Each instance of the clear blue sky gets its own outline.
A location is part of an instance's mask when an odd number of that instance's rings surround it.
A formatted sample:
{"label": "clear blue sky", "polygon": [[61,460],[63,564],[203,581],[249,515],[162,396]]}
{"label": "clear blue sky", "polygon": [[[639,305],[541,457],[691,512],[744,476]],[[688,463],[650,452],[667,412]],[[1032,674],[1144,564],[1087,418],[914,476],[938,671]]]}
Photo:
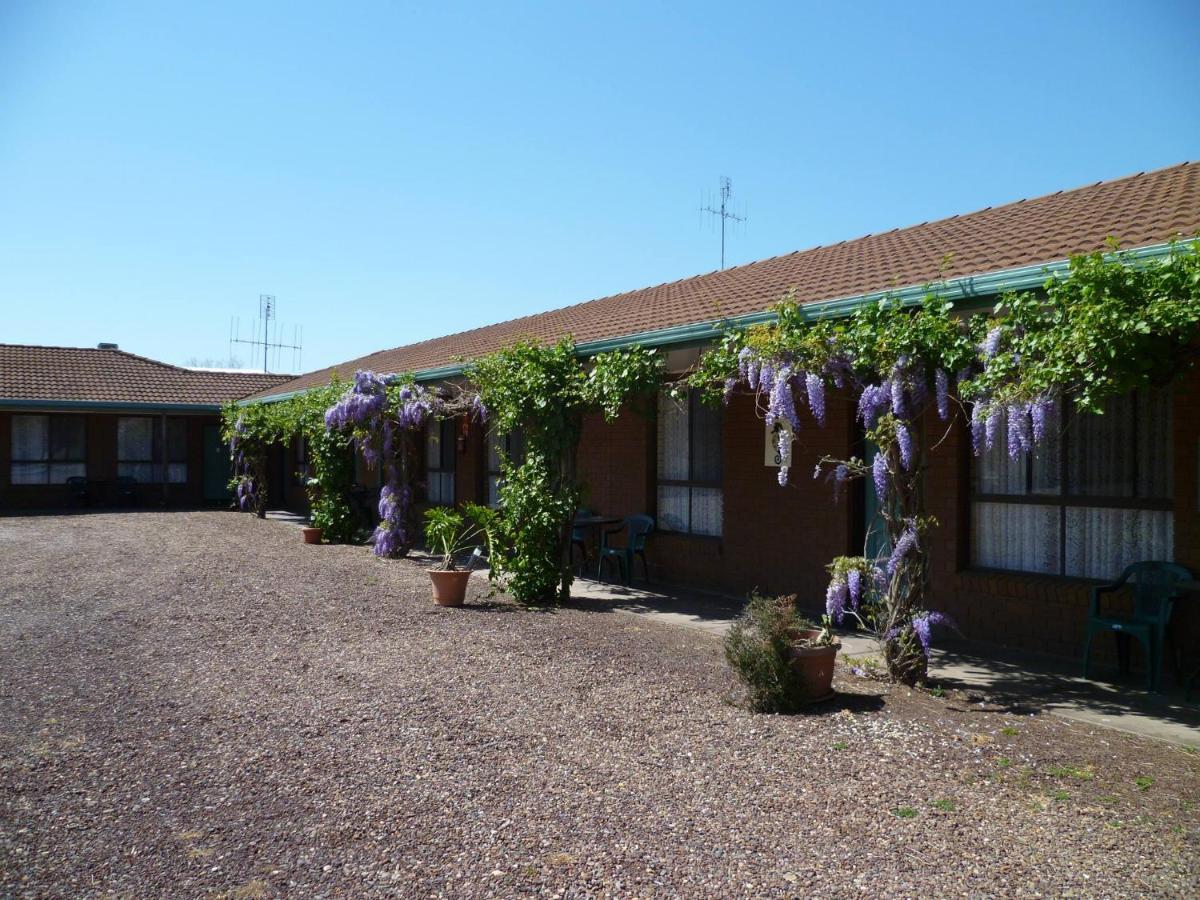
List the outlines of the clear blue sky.
{"label": "clear blue sky", "polygon": [[305,370],[449,332],[710,270],[718,263],[718,240],[696,211],[727,174],[751,221],[729,244],[731,265],[1200,157],[1200,16],[1194,2],[942,4],[718,4],[671,9],[653,3],[425,4],[0,0],[0,341],[84,345],[103,340],[167,361],[226,357],[230,317],[253,319],[261,291],[277,295],[282,321],[304,325]]}

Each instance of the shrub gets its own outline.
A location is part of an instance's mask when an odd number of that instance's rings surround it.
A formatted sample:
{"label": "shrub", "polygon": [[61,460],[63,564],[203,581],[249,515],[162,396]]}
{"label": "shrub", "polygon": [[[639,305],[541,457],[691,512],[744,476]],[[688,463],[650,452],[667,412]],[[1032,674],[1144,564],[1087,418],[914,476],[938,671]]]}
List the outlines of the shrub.
{"label": "shrub", "polygon": [[801,682],[792,666],[793,649],[799,641],[801,632],[820,628],[797,614],[794,596],[770,597],[754,594],[743,612],[730,628],[724,643],[726,659],[747,688],[749,706],[757,712],[794,712],[801,708],[804,694]]}

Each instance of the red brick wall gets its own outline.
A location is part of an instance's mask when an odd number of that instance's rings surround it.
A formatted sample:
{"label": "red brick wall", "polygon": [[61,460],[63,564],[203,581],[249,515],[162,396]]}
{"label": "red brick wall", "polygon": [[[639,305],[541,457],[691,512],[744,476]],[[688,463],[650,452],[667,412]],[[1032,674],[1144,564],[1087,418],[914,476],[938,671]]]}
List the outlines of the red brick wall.
{"label": "red brick wall", "polygon": [[[723,449],[724,534],[714,537],[657,532],[649,539],[647,553],[654,579],[741,595],[755,589],[773,593],[797,593],[808,607],[823,603],[826,564],[831,557],[848,552],[852,525],[850,497],[832,505],[829,485],[811,478],[813,464],[822,454],[850,452],[850,407],[845,400],[830,399],[828,424],[822,430],[809,420],[796,441],[796,455],[803,461],[794,468],[790,486],[778,486],[777,469],[764,465],[765,430],[750,397],[737,397],[726,407]],[[579,454],[579,474],[585,486],[585,504],[599,513],[620,516],[641,512],[656,516],[656,428],[653,420],[625,410],[615,422],[605,423],[597,414],[586,421]]]}
{"label": "red brick wall", "polygon": [[[726,408],[724,443],[724,534],[720,539],[656,532],[647,547],[653,579],[742,595],[755,588],[770,593],[798,593],[804,606],[820,607],[827,581],[825,566],[833,556],[859,553],[861,508],[849,496],[834,504],[830,484],[811,478],[814,463],[825,454],[842,456],[851,453],[855,436],[852,405],[847,399],[830,397],[827,425],[820,430],[807,417],[795,444],[791,483],[783,489],[775,482],[777,470],[763,465],[764,427],[750,398],[738,397]],[[932,536],[932,607],[952,614],[968,638],[1071,658],[1080,658],[1091,582],[1031,574],[972,571],[969,566],[969,436],[961,422],[945,435],[946,426],[934,417],[926,425],[930,445],[942,441],[930,455],[927,479],[928,511],[940,521]],[[644,512],[655,515],[655,428],[653,422],[625,412],[615,423],[605,424],[598,416],[587,419],[579,455],[580,476],[586,486],[585,503],[600,513],[616,515]],[[1200,464],[1200,375],[1190,374],[1175,385],[1175,559],[1200,574],[1200,485],[1197,474]],[[1181,646],[1200,646],[1200,594],[1178,604],[1173,629]],[[1099,657],[1112,659],[1111,642],[1098,641]]]}

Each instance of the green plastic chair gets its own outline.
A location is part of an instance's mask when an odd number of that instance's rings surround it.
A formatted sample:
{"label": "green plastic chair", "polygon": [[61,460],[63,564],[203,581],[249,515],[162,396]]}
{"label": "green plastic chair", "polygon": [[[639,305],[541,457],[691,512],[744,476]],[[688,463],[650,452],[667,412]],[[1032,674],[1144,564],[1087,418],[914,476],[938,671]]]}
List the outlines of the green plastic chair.
{"label": "green plastic chair", "polygon": [[[1116,638],[1120,671],[1126,675],[1129,670],[1129,641],[1132,637],[1140,642],[1145,652],[1147,690],[1160,690],[1165,634],[1179,590],[1177,584],[1191,579],[1191,573],[1184,567],[1173,563],[1147,561],[1129,565],[1115,583],[1093,587],[1084,653],[1084,678],[1089,677],[1091,643],[1096,634],[1112,632]],[[1129,617],[1103,615],[1101,596],[1124,588],[1131,581],[1134,595],[1134,614]]]}
{"label": "green plastic chair", "polygon": [[[633,515],[625,518],[621,527],[602,533],[599,554],[597,573],[598,580],[602,575],[604,562],[611,559],[617,561],[624,584],[629,584],[632,576],[635,555],[640,556],[646,583],[650,582],[645,550],[646,537],[654,530],[654,519],[645,515]],[[610,547],[607,542],[608,536],[627,532],[626,545],[619,547]]]}

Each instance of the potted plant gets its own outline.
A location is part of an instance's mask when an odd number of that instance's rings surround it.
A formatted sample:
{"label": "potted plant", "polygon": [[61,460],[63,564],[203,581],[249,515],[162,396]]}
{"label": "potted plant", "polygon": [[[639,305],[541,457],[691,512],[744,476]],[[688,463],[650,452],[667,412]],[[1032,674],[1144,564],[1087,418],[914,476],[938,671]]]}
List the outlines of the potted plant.
{"label": "potted plant", "polygon": [[[478,547],[481,539],[487,541],[494,514],[492,510],[468,503],[462,511],[441,507],[433,507],[425,512],[425,533],[428,549],[442,558],[438,567],[429,571],[432,584],[433,600],[439,606],[459,607],[463,605],[472,568],[479,555]],[[458,568],[455,558],[472,546],[477,548],[466,568]]]}
{"label": "potted plant", "polygon": [[835,657],[840,645],[833,636],[828,616],[819,627],[799,615],[795,606],[795,596],[770,597],[754,594],[743,613],[733,624],[725,640],[725,657],[747,688],[751,707],[761,712],[794,712],[803,706],[833,697],[832,680]]}

